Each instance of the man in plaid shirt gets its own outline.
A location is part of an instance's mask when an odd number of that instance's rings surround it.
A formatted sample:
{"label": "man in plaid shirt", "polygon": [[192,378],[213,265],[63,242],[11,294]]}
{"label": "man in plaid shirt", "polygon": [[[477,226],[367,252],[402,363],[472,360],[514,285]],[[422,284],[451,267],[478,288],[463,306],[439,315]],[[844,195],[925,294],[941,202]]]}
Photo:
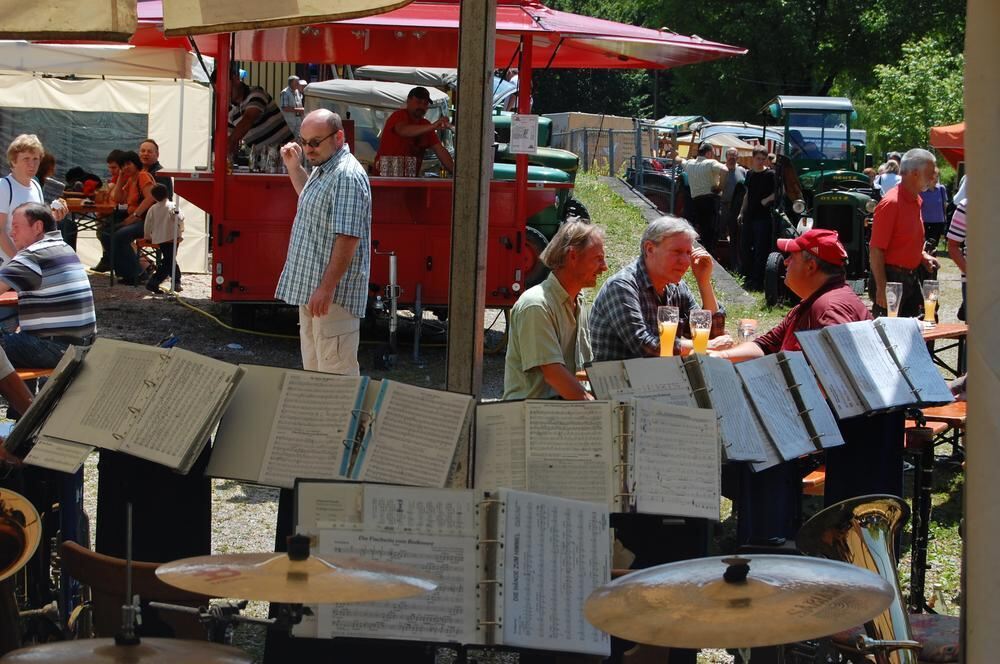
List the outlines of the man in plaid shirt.
{"label": "man in plaid shirt", "polygon": [[[321,108],[303,119],[299,143],[288,143],[281,148],[281,154],[299,199],[288,248],[286,263],[278,281],[275,297],[299,308],[301,350],[304,369],[346,375],[360,375],[357,356],[360,334],[360,319],[364,317],[367,300],[370,261],[371,191],[366,171],[351,153],[345,141],[342,123],[339,115]],[[314,168],[309,174],[302,165],[302,151]]]}
{"label": "man in plaid shirt", "polygon": [[690,310],[698,308],[697,302],[689,287],[681,279],[690,267],[696,279],[703,308],[713,312],[710,348],[723,348],[731,341],[724,333],[725,317],[724,308],[718,304],[711,282],[713,260],[703,249],[692,247],[698,234],[686,220],[671,216],[665,216],[651,222],[644,231],[640,244],[642,255],[607,280],[597,296],[590,314],[591,343],[595,361],[614,360],[660,356],[657,317],[657,306],[678,305],[680,318],[674,353],[687,353],[692,347],[688,317]]}

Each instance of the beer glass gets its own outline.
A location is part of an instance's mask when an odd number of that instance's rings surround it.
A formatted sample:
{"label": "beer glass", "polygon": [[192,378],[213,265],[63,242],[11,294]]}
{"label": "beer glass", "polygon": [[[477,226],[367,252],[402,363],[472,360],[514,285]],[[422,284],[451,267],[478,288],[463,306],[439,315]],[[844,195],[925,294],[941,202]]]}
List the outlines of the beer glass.
{"label": "beer glass", "polygon": [[665,357],[672,356],[679,319],[679,308],[676,306],[659,306],[657,310],[657,316],[660,346],[660,356]]}
{"label": "beer glass", "polygon": [[411,156],[407,156],[403,158],[404,164],[404,173],[405,177],[416,177],[417,173],[417,161],[416,157]]}
{"label": "beer glass", "polygon": [[698,354],[705,354],[707,349],[712,320],[712,315],[711,311],[703,309],[691,310],[689,317],[691,331],[693,342],[694,352]]}
{"label": "beer glass", "polygon": [[924,300],[924,328],[932,328],[935,326],[937,302],[939,297],[939,283],[935,280],[925,280],[921,286]]}
{"label": "beer glass", "polygon": [[886,295],[887,317],[897,317],[900,308],[903,286],[902,282],[888,282],[886,285]]}

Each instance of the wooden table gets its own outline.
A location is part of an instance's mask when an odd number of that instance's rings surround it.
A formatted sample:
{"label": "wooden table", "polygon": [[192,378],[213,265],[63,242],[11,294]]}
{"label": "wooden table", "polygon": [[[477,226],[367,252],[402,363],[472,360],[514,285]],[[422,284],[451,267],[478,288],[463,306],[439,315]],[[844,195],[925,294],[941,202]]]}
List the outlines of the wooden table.
{"label": "wooden table", "polygon": [[[956,377],[963,375],[967,370],[967,343],[968,325],[964,323],[941,323],[932,328],[923,328],[922,335],[927,344],[934,363],[950,372]],[[948,365],[941,356],[943,352],[957,347],[958,354],[955,368]],[[954,342],[939,347],[934,343],[938,341],[950,341]]]}
{"label": "wooden table", "polygon": [[[101,203],[92,202],[84,203],[84,199],[73,198],[67,200],[69,212],[77,226],[78,230],[86,230],[93,231],[98,238],[102,227],[108,227],[113,233],[114,227],[114,214],[118,205],[109,202]],[[115,281],[113,243],[109,243],[111,247],[109,261],[113,264],[109,265],[110,286],[114,286]]]}
{"label": "wooden table", "polygon": [[18,307],[18,295],[16,291],[12,290],[9,290],[0,295],[0,307]]}

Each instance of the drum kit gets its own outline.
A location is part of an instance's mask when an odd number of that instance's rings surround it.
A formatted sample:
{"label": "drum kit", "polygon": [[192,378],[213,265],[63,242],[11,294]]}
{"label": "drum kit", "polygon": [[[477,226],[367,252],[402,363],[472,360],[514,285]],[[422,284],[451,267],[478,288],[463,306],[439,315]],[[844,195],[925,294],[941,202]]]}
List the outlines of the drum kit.
{"label": "drum kit", "polygon": [[[593,625],[611,634],[639,643],[680,648],[727,648],[740,650],[744,662],[749,661],[749,648],[816,639],[863,624],[884,613],[898,598],[898,590],[877,572],[846,561],[781,555],[756,555],[752,557],[705,558],[677,562],[630,573],[594,591],[585,604],[584,613]],[[163,582],[185,590],[217,597],[233,597],[272,602],[299,608],[291,614],[299,619],[308,611],[303,604],[359,602],[407,598],[434,590],[437,582],[413,569],[357,558],[311,555],[307,536],[289,537],[289,553],[216,555],[184,559],[160,566],[155,573]],[[140,638],[134,632],[139,604],[134,598],[123,607],[123,631],[113,639],[86,639],[45,644],[14,651],[0,659],[0,663],[61,662],[84,664],[95,662],[234,664],[253,661],[245,652],[227,645],[178,639]],[[889,513],[886,518],[895,519],[895,503],[886,500],[871,509],[858,503],[826,516],[810,530],[828,547],[837,545],[833,534],[856,530],[859,511],[869,521]],[[875,533],[885,539],[884,527]]]}

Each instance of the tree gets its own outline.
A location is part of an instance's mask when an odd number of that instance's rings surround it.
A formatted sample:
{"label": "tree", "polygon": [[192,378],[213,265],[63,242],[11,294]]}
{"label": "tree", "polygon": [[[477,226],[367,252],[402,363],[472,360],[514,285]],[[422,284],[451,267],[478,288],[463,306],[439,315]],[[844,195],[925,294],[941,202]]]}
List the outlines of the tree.
{"label": "tree", "polygon": [[927,145],[931,126],[959,123],[963,117],[963,84],[964,58],[961,53],[950,53],[940,38],[931,36],[906,43],[902,48],[902,56],[897,63],[877,65],[874,69],[876,83],[857,103],[861,126],[868,130],[868,142],[874,154],[881,155],[890,150],[900,150]]}
{"label": "tree", "polygon": [[670,107],[672,113],[706,115],[714,119],[749,119],[768,100],[777,94],[828,95],[837,87],[856,93],[874,84],[873,64],[894,62],[900,55],[902,44],[922,35],[937,35],[948,52],[960,52],[964,41],[965,0],[909,0],[903,12],[897,0],[734,0],[708,3],[685,0],[647,0],[650,4],[643,13],[650,26],[666,26],[682,34],[697,34],[709,40],[745,46],[750,50],[746,56],[680,68],[668,72]]}

